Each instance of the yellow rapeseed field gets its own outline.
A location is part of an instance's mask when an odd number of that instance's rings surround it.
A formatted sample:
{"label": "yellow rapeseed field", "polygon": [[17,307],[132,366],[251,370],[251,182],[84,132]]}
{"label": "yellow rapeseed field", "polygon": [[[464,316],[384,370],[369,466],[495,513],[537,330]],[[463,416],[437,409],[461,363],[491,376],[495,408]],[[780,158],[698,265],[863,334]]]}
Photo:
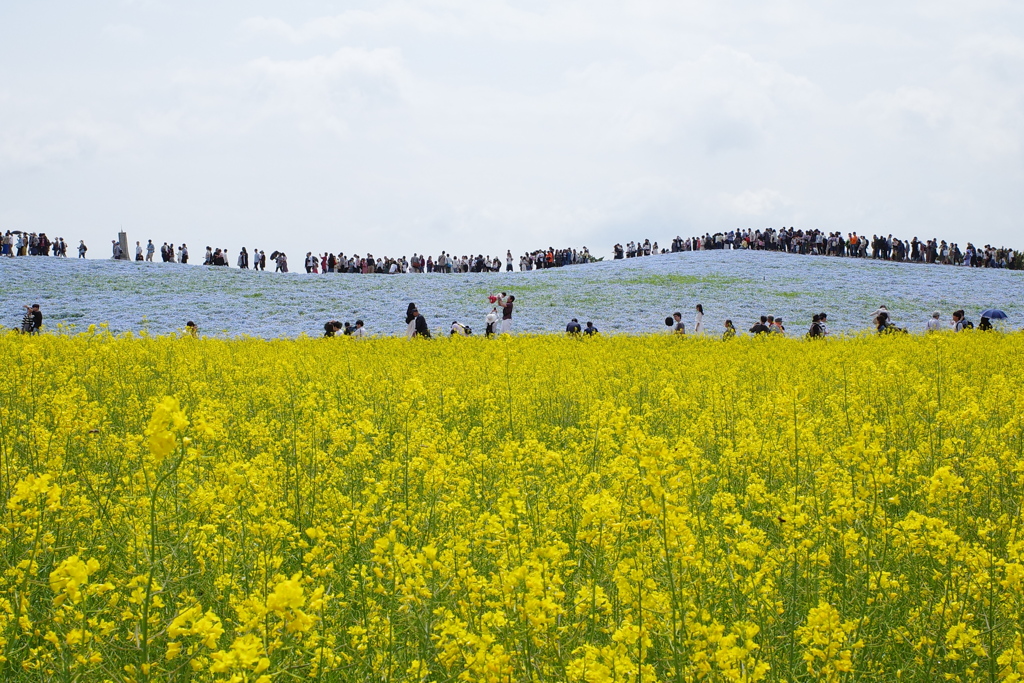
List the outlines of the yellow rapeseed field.
{"label": "yellow rapeseed field", "polygon": [[555,336],[421,340],[336,338],[273,341],[113,337],[100,331],[77,335],[0,336],[7,379],[0,387],[0,495],[3,499],[0,595],[0,678],[6,681],[498,681],[1019,680],[1024,674],[1024,485],[1024,335],[979,332],[810,342],[790,339],[696,339],[665,336],[570,339]]}

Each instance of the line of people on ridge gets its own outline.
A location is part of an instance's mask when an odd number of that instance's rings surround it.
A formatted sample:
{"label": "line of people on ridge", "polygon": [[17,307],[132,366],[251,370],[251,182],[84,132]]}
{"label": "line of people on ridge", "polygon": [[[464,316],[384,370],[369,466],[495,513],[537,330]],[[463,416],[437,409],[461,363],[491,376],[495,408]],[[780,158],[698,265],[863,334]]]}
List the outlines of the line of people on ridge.
{"label": "line of people on ridge", "polygon": [[[336,255],[328,252],[319,255],[308,251],[303,264],[307,273],[348,273],[371,274],[426,273],[473,273],[502,272],[503,267],[501,258],[482,255],[457,257],[442,251],[438,257],[416,253],[410,258],[375,257],[371,254],[348,256],[342,252]],[[524,254],[517,259],[520,272],[572,265],[595,261],[585,246],[581,251],[573,248],[538,250]],[[515,271],[516,260],[509,249],[504,258],[504,272]]]}
{"label": "line of people on ridge", "polygon": [[25,232],[18,230],[7,230],[0,238],[0,256],[14,257],[19,256],[42,256],[67,257],[67,245],[63,238],[59,237],[52,240],[44,233]]}
{"label": "line of people on ridge", "polygon": [[[935,239],[921,241],[916,236],[910,240],[874,235],[869,239],[854,232],[843,235],[839,232],[785,228],[734,230],[687,238],[675,237],[667,250],[649,239],[613,245],[613,259],[620,259],[692,251],[717,250],[760,250],[809,255],[864,258],[902,262],[933,263],[974,267],[1024,269],[1024,252],[1004,247],[977,247],[970,243],[961,251],[959,244]],[[446,273],[499,272],[503,271],[501,258],[481,255],[456,257],[443,251],[437,258],[414,253],[412,259],[338,254],[307,252],[304,264],[307,273]],[[586,247],[557,249],[551,247],[526,253],[515,259],[509,249],[504,259],[504,272],[512,272],[517,261],[520,272],[593,262],[597,260]],[[67,245],[63,238],[51,240],[43,233],[29,233],[9,229],[0,239],[0,256],[67,256]],[[252,255],[243,246],[233,264],[241,269],[267,270],[267,254],[262,250],[253,248]],[[189,263],[188,245],[165,243],[159,249],[162,262]],[[232,266],[227,249],[207,247],[203,265]],[[135,261],[153,261],[157,249],[151,239],[144,245],[136,241]],[[287,256],[280,250],[269,255],[276,272],[288,272]],[[112,240],[112,259],[131,260],[117,240]],[[80,239],[78,257],[86,259],[87,247]]]}
{"label": "line of people on ridge", "polygon": [[[415,253],[412,258],[375,257],[371,254],[346,256],[343,252],[316,254],[307,251],[303,264],[307,273],[359,273],[364,274],[501,272],[503,267],[501,258],[481,255],[456,257],[444,251],[436,258]],[[569,248],[557,249],[551,247],[528,252],[515,259],[509,249],[504,259],[504,272],[514,272],[517,261],[520,272],[596,262],[585,245],[582,249]],[[7,232],[0,240],[3,256],[47,255],[52,247],[54,256],[66,256],[67,245],[61,237],[51,243],[44,234],[25,233],[16,230]],[[190,256],[187,245],[164,242],[158,249],[150,238],[145,246],[136,240],[134,261],[153,262],[158,251],[162,262],[188,264]],[[264,250],[255,247],[251,253],[243,246],[233,264],[240,269],[266,270],[268,257]],[[231,267],[232,263],[227,249],[207,247],[202,265]],[[269,257],[277,272],[289,272],[286,252],[274,250]],[[112,240],[111,259],[116,260],[132,260],[117,240]],[[86,258],[88,247],[81,240],[77,251],[80,258]]]}
{"label": "line of people on ridge", "polygon": [[691,251],[720,250],[763,250],[797,254],[863,258],[882,260],[992,268],[1024,269],[1024,252],[1003,247],[998,248],[988,245],[977,247],[970,243],[962,250],[957,243],[934,239],[920,241],[916,236],[910,241],[888,235],[873,235],[870,239],[855,232],[849,233],[844,237],[841,232],[826,232],[819,230],[798,230],[784,227],[780,229],[769,228],[762,230],[733,230],[684,239],[678,236],[672,240],[670,249],[659,249],[658,243],[648,240],[613,245],[614,259],[619,259]]}

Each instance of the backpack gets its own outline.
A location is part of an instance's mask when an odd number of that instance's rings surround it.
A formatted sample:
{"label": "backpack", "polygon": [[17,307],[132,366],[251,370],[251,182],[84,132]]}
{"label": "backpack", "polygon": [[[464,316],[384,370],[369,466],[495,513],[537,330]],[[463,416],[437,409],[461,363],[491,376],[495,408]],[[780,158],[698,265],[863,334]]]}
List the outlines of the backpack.
{"label": "backpack", "polygon": [[964,319],[963,321],[963,325],[962,329],[967,330],[969,330],[974,329],[974,325],[970,320]]}

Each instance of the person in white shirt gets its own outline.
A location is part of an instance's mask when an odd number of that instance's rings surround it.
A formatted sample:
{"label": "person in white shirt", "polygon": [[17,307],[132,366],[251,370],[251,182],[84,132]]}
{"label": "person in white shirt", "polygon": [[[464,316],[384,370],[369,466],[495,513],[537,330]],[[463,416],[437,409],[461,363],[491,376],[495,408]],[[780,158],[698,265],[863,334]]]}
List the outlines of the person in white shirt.
{"label": "person in white shirt", "polygon": [[927,322],[926,329],[927,332],[934,332],[942,330],[941,316],[941,312],[935,311],[937,312],[933,312],[931,319]]}
{"label": "person in white shirt", "polygon": [[357,320],[354,327],[349,335],[355,338],[362,338],[366,336],[366,333],[364,328],[364,324],[362,320]]}
{"label": "person in white shirt", "polygon": [[485,316],[485,337],[491,337],[497,333],[498,314],[496,308],[495,308]]}

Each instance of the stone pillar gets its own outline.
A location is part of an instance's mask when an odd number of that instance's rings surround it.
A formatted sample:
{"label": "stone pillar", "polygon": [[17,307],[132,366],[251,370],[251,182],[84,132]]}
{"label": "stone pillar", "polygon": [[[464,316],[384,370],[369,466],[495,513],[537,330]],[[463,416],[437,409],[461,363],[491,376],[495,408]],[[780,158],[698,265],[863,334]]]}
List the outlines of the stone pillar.
{"label": "stone pillar", "polygon": [[124,231],[120,231],[118,235],[120,247],[121,247],[121,260],[132,260],[133,256],[129,254],[128,244],[128,240],[127,235]]}

